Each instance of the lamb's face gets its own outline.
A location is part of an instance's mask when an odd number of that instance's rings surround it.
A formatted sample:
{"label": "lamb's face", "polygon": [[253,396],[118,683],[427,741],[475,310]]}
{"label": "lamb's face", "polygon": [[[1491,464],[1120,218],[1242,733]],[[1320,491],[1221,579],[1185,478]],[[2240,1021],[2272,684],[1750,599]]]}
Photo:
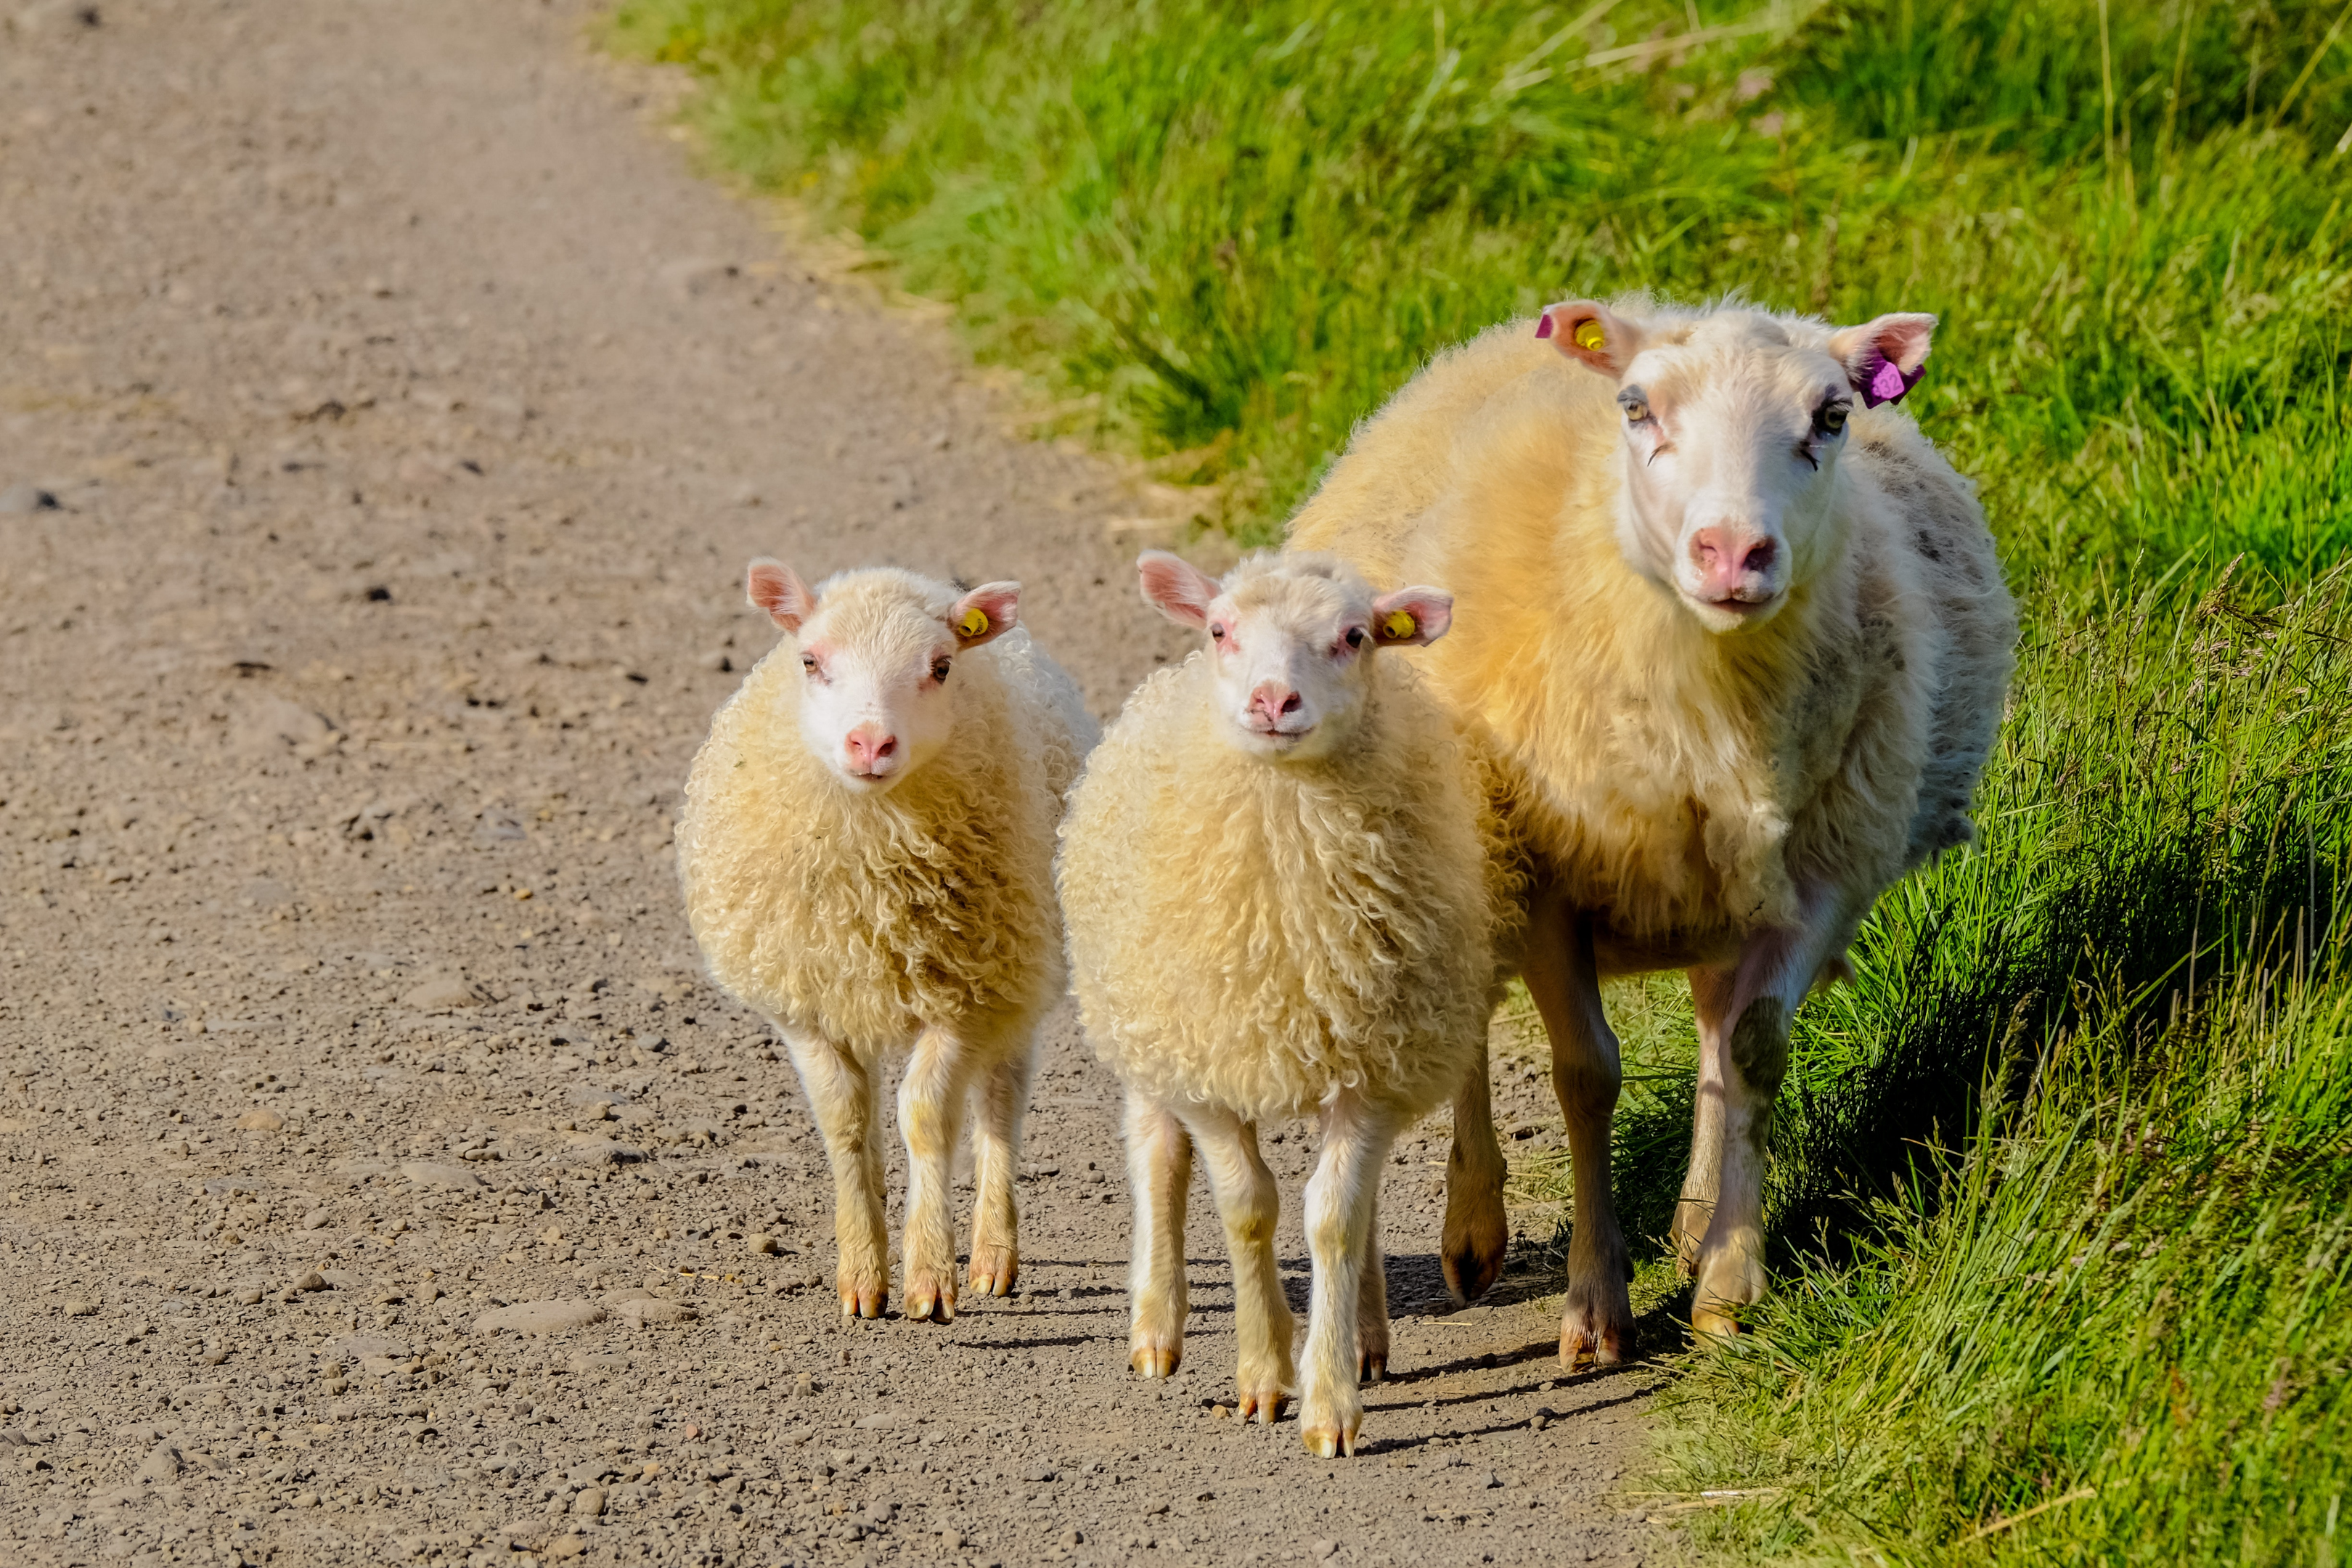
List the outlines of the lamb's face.
{"label": "lamb's face", "polygon": [[877,794],[894,787],[947,748],[953,735],[957,707],[950,689],[957,657],[1017,625],[1018,584],[992,583],[950,601],[952,592],[902,573],[881,571],[845,574],[811,593],[780,563],[761,560],[751,566],[749,596],[795,638],[801,671],[796,718],[803,743],[846,788]]}
{"label": "lamb's face", "polygon": [[1343,747],[1360,725],[1370,692],[1372,656],[1381,647],[1427,644],[1450,626],[1452,598],[1432,588],[1410,588],[1378,597],[1348,568],[1327,556],[1261,556],[1245,563],[1220,584],[1170,553],[1150,551],[1138,561],[1145,598],[1172,619],[1207,633],[1220,731],[1239,751],[1260,758],[1302,761],[1326,757]]}
{"label": "lamb's face", "polygon": [[1839,331],[1752,311],[1727,310],[1696,318],[1632,321],[1587,300],[1547,310],[1538,329],[1565,353],[1615,380],[1626,476],[1619,542],[1631,565],[1672,589],[1702,626],[1723,634],[1766,622],[1844,546],[1835,503],[1838,467],[1854,405],[1898,399],[1920,376],[1935,319],[1904,314]]}

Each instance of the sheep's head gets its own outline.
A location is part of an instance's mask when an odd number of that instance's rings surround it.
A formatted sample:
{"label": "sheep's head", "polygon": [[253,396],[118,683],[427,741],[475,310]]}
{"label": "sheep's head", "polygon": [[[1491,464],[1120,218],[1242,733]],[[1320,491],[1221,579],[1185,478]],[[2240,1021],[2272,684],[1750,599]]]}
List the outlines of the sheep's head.
{"label": "sheep's head", "polygon": [[1591,300],[1549,307],[1536,329],[1565,354],[1615,382],[1627,477],[1620,542],[1633,567],[1675,590],[1697,619],[1711,631],[1727,632],[1763,623],[1843,547],[1832,503],[1850,416],[1858,400],[1865,406],[1900,399],[1922,375],[1936,321],[1926,314],[1890,314],[1849,329],[1739,309],[1635,320]]}
{"label": "sheep's head", "polygon": [[748,597],[795,640],[801,670],[797,717],[803,742],[847,787],[877,793],[891,788],[942,751],[953,730],[956,706],[950,690],[957,656],[999,637],[1017,624],[1019,584],[990,583],[958,596],[954,588],[894,569],[871,569],[837,574],[812,591],[782,563],[762,558],[751,563]]}
{"label": "sheep's head", "polygon": [[1358,730],[1372,687],[1371,655],[1382,647],[1424,645],[1445,634],[1452,617],[1452,596],[1430,587],[1411,587],[1377,597],[1355,572],[1333,557],[1317,554],[1263,554],[1244,562],[1220,583],[1171,553],[1154,551],[1141,554],[1138,563],[1144,598],[1171,620],[1206,632],[1219,713],[1224,732],[1237,748],[1259,757],[1305,760],[1328,756]]}

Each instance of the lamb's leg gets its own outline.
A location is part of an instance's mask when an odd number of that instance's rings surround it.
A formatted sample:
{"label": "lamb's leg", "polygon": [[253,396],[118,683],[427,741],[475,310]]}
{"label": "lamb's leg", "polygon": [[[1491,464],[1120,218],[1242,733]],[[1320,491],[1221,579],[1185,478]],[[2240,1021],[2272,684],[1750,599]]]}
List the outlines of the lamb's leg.
{"label": "lamb's leg", "polygon": [[1236,1380],[1241,1418],[1274,1423],[1295,1380],[1291,1350],[1294,1324],[1278,1277],[1273,1244],[1279,1211],[1278,1193],[1274,1176],[1259,1156],[1255,1127],[1219,1106],[1186,1106],[1181,1114],[1211,1181],[1226,1235],[1233,1269],[1238,1347]]}
{"label": "lamb's leg", "polygon": [[1508,1227],[1504,1201],[1506,1168],[1493,1121],[1486,1042],[1482,1038],[1453,1102],[1453,1142],[1445,1177],[1447,1204],[1441,1246],[1441,1263],[1448,1290],[1457,1303],[1466,1303],[1485,1294],[1502,1271],[1507,1248]]}
{"label": "lamb's leg", "polygon": [[1161,1105],[1130,1089],[1126,1099],[1126,1143],[1135,1214],[1130,1285],[1131,1309],[1130,1363],[1134,1372],[1149,1379],[1172,1376],[1181,1363],[1183,1333],[1189,1308],[1184,1248],[1186,1211],[1192,1161],[1192,1142],[1181,1121]]}
{"label": "lamb's leg", "polygon": [[1363,1257],[1357,1319],[1357,1359],[1360,1382],[1378,1383],[1384,1380],[1390,1355],[1390,1327],[1382,1237],[1375,1182],[1369,1227],[1369,1243]]}
{"label": "lamb's leg", "polygon": [[819,1037],[787,1031],[784,1037],[824,1140],[835,1186],[836,1283],[844,1316],[878,1318],[887,1302],[889,1276],[880,1146],[875,1125],[876,1087],[873,1070],[846,1049]]}
{"label": "lamb's leg", "polygon": [[1559,1351],[1563,1363],[1572,1368],[1589,1356],[1596,1364],[1614,1364],[1624,1359],[1632,1342],[1629,1258],[1613,1205],[1611,1130],[1621,1085],[1620,1049],[1600,999],[1591,916],[1573,910],[1557,897],[1546,897],[1532,905],[1523,975],[1545,1023],[1552,1047],[1554,1088],[1564,1115],[1570,1150],[1574,1219]]}
{"label": "lamb's leg", "polygon": [[982,1108],[974,1136],[974,1223],[967,1283],[975,1294],[1006,1296],[1013,1289],[1018,1270],[1016,1184],[1023,1120],[1028,1101],[1034,1047],[1033,1037],[1011,1056],[990,1069],[981,1082]]}
{"label": "lamb's leg", "polygon": [[1703,1026],[1719,1039],[1723,1082],[1719,1179],[1715,1204],[1700,1244],[1694,1285],[1693,1327],[1701,1333],[1736,1333],[1739,1310],[1761,1300],[1767,1284],[1764,1253],[1762,1191],[1772,1111],[1786,1072],[1790,1028],[1797,1007],[1824,966],[1844,952],[1865,905],[1857,906],[1817,889],[1804,898],[1802,921],[1795,929],[1762,931],[1747,940],[1727,984],[1694,987]]}
{"label": "lamb's leg", "polygon": [[1676,1206],[1671,1234],[1680,1271],[1687,1278],[1696,1278],[1701,1247],[1714,1211],[1721,1186],[1727,1063],[1727,1017],[1736,972],[1735,968],[1694,968],[1688,973],[1696,1018],[1699,1047],[1690,1162]]}
{"label": "lamb's leg", "polygon": [[1322,1145],[1316,1172],[1306,1190],[1305,1221],[1313,1269],[1300,1419],[1304,1444],[1323,1458],[1353,1454],[1361,1420],[1358,1347],[1368,1254],[1376,1242],[1375,1217],[1379,1178],[1401,1120],[1393,1111],[1353,1094],[1343,1094],[1327,1105],[1321,1119]]}
{"label": "lamb's leg", "polygon": [[952,1320],[956,1300],[954,1215],[952,1210],[952,1163],[973,1070],[973,1045],[943,1029],[932,1028],[919,1038],[898,1088],[899,1127],[907,1147],[908,1176],[903,1243],[905,1308],[908,1320]]}

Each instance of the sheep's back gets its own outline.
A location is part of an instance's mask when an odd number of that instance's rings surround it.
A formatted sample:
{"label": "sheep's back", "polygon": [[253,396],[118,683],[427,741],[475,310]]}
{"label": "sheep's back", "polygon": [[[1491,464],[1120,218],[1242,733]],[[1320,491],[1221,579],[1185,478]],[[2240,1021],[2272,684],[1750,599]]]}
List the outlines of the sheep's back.
{"label": "sheep's back", "polygon": [[1170,1102],[1219,1102],[1250,1117],[1309,1114],[1337,1087],[1357,1088],[1418,1113],[1451,1091],[1486,1027],[1494,966],[1477,782],[1435,706],[1398,682],[1369,755],[1344,765],[1270,764],[1240,756],[1208,729],[1204,671],[1200,658],[1156,675],[1136,693],[1090,760],[1065,824],[1058,871],[1080,1009],[1095,1049],[1130,1084]]}

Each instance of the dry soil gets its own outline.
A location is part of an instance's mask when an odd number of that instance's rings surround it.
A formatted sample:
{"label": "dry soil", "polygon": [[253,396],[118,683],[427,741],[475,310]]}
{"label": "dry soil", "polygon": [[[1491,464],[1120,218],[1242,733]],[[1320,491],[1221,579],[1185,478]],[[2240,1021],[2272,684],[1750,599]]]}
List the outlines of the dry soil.
{"label": "dry soil", "polygon": [[[1105,713],[1179,642],[1136,601],[1119,473],[1088,456],[1027,442],[935,331],[809,275],[751,205],[709,184],[583,39],[591,16],[572,0],[48,0],[0,23],[0,1562],[527,1563],[1630,1563],[1663,1550],[1631,1489],[1652,1371],[1561,1377],[1544,1279],[1521,1267],[1486,1306],[1449,1313],[1433,1258],[1444,1129],[1423,1128],[1389,1173],[1396,1376],[1370,1394],[1365,1458],[1316,1462],[1295,1433],[1232,1420],[1226,1269],[1205,1192],[1193,1203],[1194,1331],[1181,1376],[1149,1386],[1125,1370],[1122,1261],[1128,1219],[1111,1084],[1064,1013],[1048,1030],[1026,1152],[1023,1289],[950,1324],[841,1322],[830,1285],[829,1183],[795,1083],[760,1026],[700,980],[678,910],[669,841],[677,785],[709,715],[773,636],[740,593],[747,556],[780,552],[812,575],[875,560],[1025,583],[1024,616]],[[1270,1151],[1286,1184],[1286,1273],[1303,1301],[1296,1194],[1311,1150],[1294,1127]],[[1531,1068],[1509,1068],[1502,1116],[1553,1126]]]}

